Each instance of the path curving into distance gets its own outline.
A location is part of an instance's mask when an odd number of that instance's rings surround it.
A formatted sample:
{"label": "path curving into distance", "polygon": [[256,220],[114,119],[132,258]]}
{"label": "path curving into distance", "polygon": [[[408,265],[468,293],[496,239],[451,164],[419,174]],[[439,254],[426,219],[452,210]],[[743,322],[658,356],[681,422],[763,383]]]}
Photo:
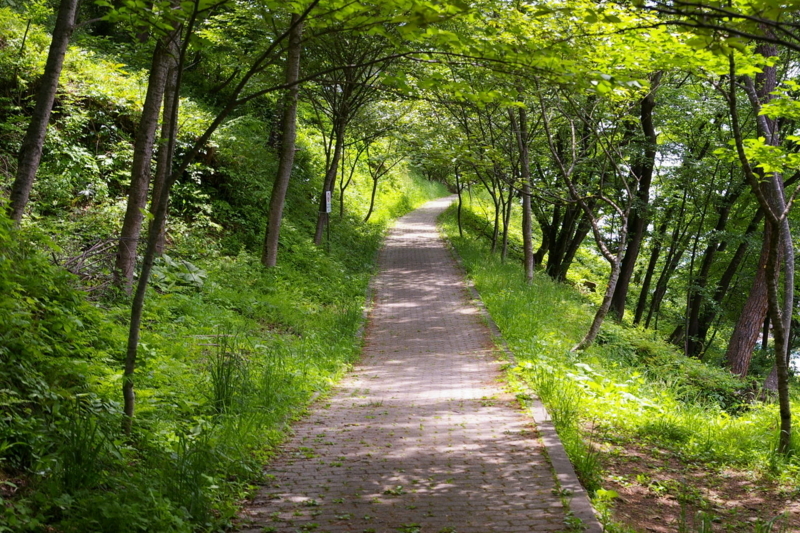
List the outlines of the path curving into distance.
{"label": "path curving into distance", "polygon": [[566,530],[564,509],[557,493],[553,471],[531,418],[524,414],[512,396],[502,390],[497,352],[479,310],[471,303],[462,276],[436,229],[436,218],[453,199],[437,199],[400,219],[388,236],[380,257],[381,271],[374,283],[375,304],[367,325],[362,360],[328,397],[312,405],[308,416],[294,426],[294,436],[266,470],[273,477],[241,514],[242,531],[249,533],[281,532],[436,533],[523,533]]}

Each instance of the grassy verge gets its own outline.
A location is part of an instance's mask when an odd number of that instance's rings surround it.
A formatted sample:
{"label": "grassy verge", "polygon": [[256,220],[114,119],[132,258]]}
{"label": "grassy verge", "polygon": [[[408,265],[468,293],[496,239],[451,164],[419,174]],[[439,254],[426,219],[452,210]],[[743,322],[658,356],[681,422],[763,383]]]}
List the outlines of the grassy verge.
{"label": "grassy verge", "polygon": [[288,422],[301,414],[311,397],[329,388],[357,357],[365,293],[387,220],[444,191],[405,175],[403,189],[385,190],[383,223],[365,224],[350,216],[337,221],[328,246],[316,249],[297,221],[286,223],[280,266],[266,272],[255,254],[245,251],[233,256],[208,251],[193,257],[179,244],[174,255],[159,260],[148,299],[136,381],[137,409],[133,439],[121,436],[120,386],[128,310],[126,299],[105,299],[97,306],[89,303],[72,276],[52,264],[45,252],[49,238],[31,228],[16,234],[5,219],[0,234],[0,372],[2,376],[0,436],[0,531],[39,531],[48,528],[66,532],[216,531],[229,523],[275,445],[283,438]]}
{"label": "grassy verge", "polygon": [[[785,459],[774,452],[778,412],[774,403],[751,403],[745,393],[748,386],[724,371],[684,357],[650,331],[607,322],[596,345],[578,355],[568,351],[584,334],[593,316],[593,298],[566,284],[557,284],[538,272],[532,285],[525,285],[519,261],[500,262],[499,257],[490,255],[487,241],[479,237],[483,215],[479,209],[469,214],[464,238],[459,237],[453,208],[443,218],[444,230],[455,246],[488,309],[520,363],[512,372],[512,380],[535,391],[547,406],[579,476],[600,507],[608,509],[627,487],[645,488],[651,498],[665,498],[684,519],[679,518],[664,531],[689,531],[698,511],[733,531],[750,531],[790,508],[791,504],[758,507],[754,516],[715,507],[715,500],[699,481],[695,484],[695,470],[715,473],[723,481],[727,471],[748,472],[746,478],[764,483],[758,487],[775,492],[776,498],[795,498],[800,488],[800,458],[797,453]],[[651,457],[666,458],[650,471],[647,465]],[[793,409],[800,409],[800,400],[795,386]],[[794,431],[795,450],[800,450],[800,432]],[[616,463],[626,464],[628,468],[615,468]],[[610,510],[603,517],[610,524]]]}

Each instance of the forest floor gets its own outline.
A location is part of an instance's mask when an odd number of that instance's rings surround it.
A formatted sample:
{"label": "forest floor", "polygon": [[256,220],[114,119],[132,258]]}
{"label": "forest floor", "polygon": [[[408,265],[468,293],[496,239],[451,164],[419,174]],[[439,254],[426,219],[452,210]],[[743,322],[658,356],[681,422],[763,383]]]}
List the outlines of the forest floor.
{"label": "forest floor", "polygon": [[800,532],[800,502],[796,496],[796,487],[759,476],[752,472],[727,468],[714,469],[713,465],[683,461],[675,452],[647,443],[619,436],[599,435],[595,443],[603,468],[604,487],[620,494],[613,502],[615,520],[639,532],[671,533],[677,531],[702,531],[743,532],[754,531],[758,523],[774,520],[773,528],[760,530],[774,532]]}
{"label": "forest floor", "polygon": [[470,302],[461,274],[436,230],[436,218],[450,201],[434,201],[400,220],[390,234],[380,257],[381,271],[375,282],[375,303],[366,331],[363,359],[329,396],[315,402],[307,416],[296,424],[293,437],[267,469],[268,481],[240,516],[240,526],[246,532],[343,532],[468,533],[550,531],[571,531],[552,467],[533,422],[501,384],[501,367],[490,333],[477,308]]}

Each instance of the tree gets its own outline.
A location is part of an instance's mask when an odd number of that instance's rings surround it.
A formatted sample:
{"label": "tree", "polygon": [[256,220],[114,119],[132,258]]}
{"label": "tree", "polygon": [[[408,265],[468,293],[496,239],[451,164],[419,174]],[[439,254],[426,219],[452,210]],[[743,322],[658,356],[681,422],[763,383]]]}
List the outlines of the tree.
{"label": "tree", "polygon": [[656,162],[657,146],[657,136],[653,120],[653,112],[656,104],[655,96],[663,75],[662,70],[650,75],[650,89],[640,102],[640,121],[643,137],[641,143],[642,147],[634,162],[631,173],[637,177],[636,196],[637,200],[630,218],[628,222],[626,251],[620,269],[620,276],[612,299],[610,311],[617,320],[621,320],[624,314],[627,298],[628,289],[638,257],[647,224],[649,219],[648,212],[651,183]]}
{"label": "tree", "polygon": [[127,204],[119,239],[114,274],[116,284],[130,292],[132,285],[139,238],[146,205],[150,183],[151,163],[156,142],[155,135],[158,126],[161,107],[168,81],[172,77],[170,72],[177,46],[180,33],[179,27],[161,36],[156,43],[149,75],[147,92],[135,138],[131,177]]}
{"label": "tree", "polygon": [[[791,441],[791,409],[788,380],[789,346],[791,323],[794,307],[794,250],[788,216],[796,192],[787,197],[781,169],[770,163],[768,159],[759,163],[761,170],[757,173],[751,164],[750,156],[746,149],[739,120],[736,93],[737,72],[733,53],[730,54],[730,88],[727,94],[736,149],[736,154],[753,191],[766,218],[766,224],[769,228],[767,255],[765,269],[768,311],[773,328],[776,372],[780,415],[780,434],[777,451],[784,454],[789,453]],[[766,109],[772,99],[777,82],[775,66],[765,66],[757,81],[749,76],[743,76],[744,91],[757,114],[758,131],[762,136],[752,149],[757,155],[762,147],[779,148],[782,140],[776,113]],[[765,57],[778,55],[775,46],[763,44],[758,46],[758,52]],[[783,278],[783,290],[781,291],[781,273]]]}
{"label": "tree", "polygon": [[[177,168],[168,169],[159,196],[154,199],[155,208],[153,219],[149,228],[147,244],[139,277],[131,308],[131,315],[123,376],[124,426],[126,433],[130,433],[135,409],[135,399],[133,378],[136,366],[142,315],[147,287],[157,251],[160,236],[167,217],[169,192],[176,179],[185,171],[219,126],[236,107],[258,96],[284,88],[282,84],[265,88],[260,88],[245,96],[240,95],[249,86],[249,82],[269,64],[279,46],[291,33],[297,25],[303,22],[319,2],[314,0],[283,33],[277,35],[271,43],[253,59],[248,68],[242,75],[231,92],[226,104],[182,159]],[[174,152],[175,137],[174,132],[177,127],[181,79],[185,64],[189,42],[199,18],[204,13],[200,8],[200,0],[195,0],[189,15],[177,66],[177,78],[169,122],[170,133],[167,148],[170,153]]]}
{"label": "tree", "polygon": [[523,250],[523,262],[525,279],[528,283],[532,282],[535,268],[532,239],[531,177],[529,151],[529,137],[527,113],[525,107],[518,107],[519,123],[515,121],[513,110],[509,110],[510,121],[514,130],[520,156],[520,171],[522,183],[523,217],[522,222]]}
{"label": "tree", "polygon": [[[628,221],[635,197],[633,193],[641,177],[629,172],[625,172],[618,162],[621,158],[617,143],[622,135],[614,128],[600,126],[605,120],[618,125],[612,114],[604,115],[600,100],[592,107],[585,107],[566,95],[561,95],[569,105],[569,113],[553,97],[547,101],[540,90],[539,94],[540,106],[547,143],[561,179],[569,194],[569,201],[578,205],[589,221],[598,249],[611,267],[603,300],[595,314],[592,324],[584,337],[572,350],[579,351],[589,347],[594,341],[609,310],[619,276],[627,238]],[[590,181],[579,181],[580,173],[576,170],[586,164],[578,147],[588,139],[577,139],[577,120],[590,127],[586,128],[592,137],[596,136],[605,163],[594,171],[598,174]],[[557,110],[569,137],[566,149],[556,147],[553,110]],[[602,217],[590,205],[589,198],[595,198],[610,209],[615,221],[611,227],[602,222]]]}
{"label": "tree", "polygon": [[288,88],[284,97],[281,123],[280,156],[279,164],[270,199],[269,214],[262,257],[262,263],[267,267],[274,267],[277,263],[279,237],[284,205],[294,160],[296,141],[296,121],[300,71],[300,59],[302,48],[302,39],[303,24],[298,15],[293,13],[291,25],[292,30],[289,36],[289,42],[286,69],[286,84]]}
{"label": "tree", "polygon": [[367,160],[367,164],[372,183],[369,208],[363,221],[367,222],[370,218],[374,209],[379,180],[387,174],[405,158],[402,154],[398,154],[391,142],[386,143],[377,150],[373,148],[375,144],[374,141],[366,145],[365,149],[365,153]]}
{"label": "tree", "polygon": [[61,0],[58,11],[52,39],[44,71],[37,94],[34,110],[20,150],[17,171],[10,195],[9,215],[18,226],[24,213],[41,159],[44,141],[65,57],[71,36],[76,26],[79,0]]}
{"label": "tree", "polygon": [[326,209],[326,193],[332,194],[340,162],[345,146],[346,131],[350,122],[378,93],[377,80],[384,72],[386,60],[380,59],[387,54],[387,42],[381,37],[350,32],[317,38],[308,53],[316,58],[320,69],[330,70],[329,74],[317,80],[312,88],[307,91],[308,98],[320,115],[324,115],[330,123],[326,141],[326,169],[321,192],[318,216],[313,240],[316,245],[321,245],[324,230],[329,221]]}

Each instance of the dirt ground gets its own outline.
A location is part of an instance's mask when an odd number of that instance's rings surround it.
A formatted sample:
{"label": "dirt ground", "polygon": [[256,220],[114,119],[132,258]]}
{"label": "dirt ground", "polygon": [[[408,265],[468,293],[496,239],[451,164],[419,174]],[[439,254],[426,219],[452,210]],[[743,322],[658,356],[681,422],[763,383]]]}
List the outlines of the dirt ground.
{"label": "dirt ground", "polygon": [[[682,461],[674,452],[628,438],[601,438],[597,445],[604,472],[604,489],[616,491],[619,495],[614,501],[611,513],[613,520],[641,532],[669,533],[680,532],[773,532],[800,532],[800,487],[784,485],[758,477],[751,472],[728,469],[715,469],[706,464],[695,464]],[[769,521],[774,521],[771,529],[763,527]]]}

